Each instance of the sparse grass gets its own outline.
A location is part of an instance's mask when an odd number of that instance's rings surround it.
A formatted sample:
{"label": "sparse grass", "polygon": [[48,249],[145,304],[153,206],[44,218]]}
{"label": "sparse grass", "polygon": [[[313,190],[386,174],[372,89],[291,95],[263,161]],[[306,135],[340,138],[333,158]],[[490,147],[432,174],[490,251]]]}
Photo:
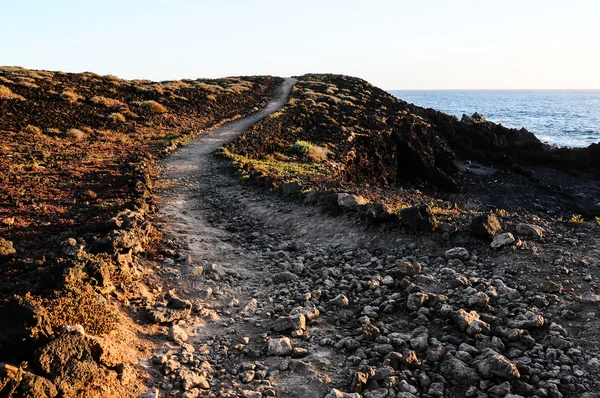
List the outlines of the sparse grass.
{"label": "sparse grass", "polygon": [[71,91],[64,91],[60,94],[60,98],[65,101],[67,102],[74,103],[78,101],[80,97],[79,95]]}
{"label": "sparse grass", "polygon": [[167,108],[161,104],[156,101],[152,100],[147,100],[149,101],[142,101],[140,104],[141,107],[147,110],[152,113],[163,113],[167,112]]}
{"label": "sparse grass", "polygon": [[217,154],[232,159],[239,169],[256,171],[272,177],[277,180],[290,180],[296,177],[304,176],[305,177],[315,177],[326,174],[325,168],[319,164],[309,163],[311,164],[298,162],[257,159],[253,159],[230,152],[227,148],[219,148]]}
{"label": "sparse grass", "polygon": [[126,104],[118,100],[101,96],[96,96],[91,99],[93,103],[105,106],[109,108],[115,108],[126,107]]}

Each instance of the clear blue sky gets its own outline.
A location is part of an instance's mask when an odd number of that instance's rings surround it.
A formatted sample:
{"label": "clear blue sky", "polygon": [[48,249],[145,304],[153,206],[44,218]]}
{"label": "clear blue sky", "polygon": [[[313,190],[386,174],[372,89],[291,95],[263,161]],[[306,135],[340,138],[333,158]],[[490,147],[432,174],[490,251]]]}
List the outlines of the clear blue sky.
{"label": "clear blue sky", "polygon": [[60,70],[71,72],[91,71],[102,74],[112,74],[125,78],[146,78],[155,80],[259,74],[287,76],[312,72],[342,73],[361,77],[385,89],[520,88],[600,88],[600,0],[508,0],[498,1],[476,0],[360,0],[299,0],[293,1],[189,0],[108,0],[98,1],[76,0],[3,1],[0,7],[0,65],[17,65],[35,69]]}

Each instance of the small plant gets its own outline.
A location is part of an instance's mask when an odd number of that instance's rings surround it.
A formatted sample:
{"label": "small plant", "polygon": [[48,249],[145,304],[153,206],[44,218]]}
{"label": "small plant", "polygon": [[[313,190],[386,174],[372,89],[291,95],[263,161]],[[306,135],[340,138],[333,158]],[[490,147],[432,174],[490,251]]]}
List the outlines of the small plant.
{"label": "small plant", "polygon": [[65,91],[60,94],[60,98],[64,101],[72,103],[74,103],[78,101],[80,97],[76,93],[69,91]]}
{"label": "small plant", "polygon": [[124,123],[126,120],[125,116],[124,116],[120,113],[112,113],[107,117],[114,123]]}
{"label": "small plant", "polygon": [[308,154],[311,150],[312,146],[313,145],[306,141],[298,140],[300,141],[297,141],[293,144],[291,149],[295,152],[299,154]]}
{"label": "small plant", "polygon": [[65,136],[72,139],[75,141],[81,141],[86,138],[86,134],[82,131],[78,129],[72,128],[66,132]]}
{"label": "small plant", "polygon": [[153,100],[148,100],[146,101],[142,101],[140,104],[141,107],[151,112],[152,113],[163,113],[167,112],[167,108],[161,104]]}
{"label": "small plant", "polygon": [[600,217],[596,216],[598,217],[595,217],[595,222],[599,224],[600,224]]}
{"label": "small plant", "polygon": [[572,215],[568,222],[572,224],[582,224],[584,221],[583,216],[579,214],[575,215]]}

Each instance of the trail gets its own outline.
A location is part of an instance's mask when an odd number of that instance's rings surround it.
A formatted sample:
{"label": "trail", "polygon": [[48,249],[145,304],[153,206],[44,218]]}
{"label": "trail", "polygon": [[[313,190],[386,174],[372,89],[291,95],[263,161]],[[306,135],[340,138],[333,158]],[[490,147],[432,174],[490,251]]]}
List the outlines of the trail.
{"label": "trail", "polygon": [[[347,251],[374,240],[376,235],[351,218],[326,216],[311,206],[291,203],[243,185],[231,175],[227,162],[216,158],[213,152],[219,147],[235,139],[254,123],[281,108],[286,102],[295,79],[286,79],[266,108],[255,114],[227,124],[199,138],[170,156],[163,165],[160,184],[163,188],[158,199],[158,227],[172,242],[182,261],[163,268],[163,283],[183,297],[201,302],[201,311],[181,326],[190,336],[189,344],[204,355],[223,375],[218,382],[211,382],[211,391],[218,396],[252,396],[249,391],[261,391],[264,396],[272,394],[284,397],[325,396],[333,386],[345,386],[347,377],[337,373],[344,358],[315,343],[330,334],[326,314],[314,322],[314,332],[293,338],[295,347],[300,347],[291,360],[282,356],[266,356],[266,333],[270,333],[275,313],[282,311],[289,295],[301,307],[301,294],[310,294],[309,285],[302,291],[287,291],[293,281],[273,282],[273,278],[284,271],[282,278],[297,278],[303,271],[311,257],[329,250]],[[241,383],[237,375],[245,369],[256,373],[254,383]],[[245,338],[250,342],[239,352],[231,348]],[[214,298],[206,300],[203,295],[207,288],[212,288]],[[159,353],[166,352],[174,346],[167,343]],[[292,334],[292,330],[281,333],[273,333],[275,337]],[[219,347],[227,347],[228,353],[224,356]],[[257,372],[259,367],[266,368],[265,375]],[[216,264],[217,270],[211,273],[212,264]],[[258,308],[243,308],[249,304]]]}

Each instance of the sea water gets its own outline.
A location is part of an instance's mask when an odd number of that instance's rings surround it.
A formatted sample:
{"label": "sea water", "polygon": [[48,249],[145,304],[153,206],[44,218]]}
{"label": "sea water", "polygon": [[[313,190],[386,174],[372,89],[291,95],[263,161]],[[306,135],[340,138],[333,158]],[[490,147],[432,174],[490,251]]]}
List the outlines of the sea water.
{"label": "sea water", "polygon": [[532,132],[543,142],[560,146],[583,147],[600,141],[600,90],[442,90],[390,90],[391,94],[401,99],[422,107],[435,109],[448,114],[455,115],[460,119],[463,114],[471,115],[476,112],[482,115],[488,120],[513,128],[524,128]]}

